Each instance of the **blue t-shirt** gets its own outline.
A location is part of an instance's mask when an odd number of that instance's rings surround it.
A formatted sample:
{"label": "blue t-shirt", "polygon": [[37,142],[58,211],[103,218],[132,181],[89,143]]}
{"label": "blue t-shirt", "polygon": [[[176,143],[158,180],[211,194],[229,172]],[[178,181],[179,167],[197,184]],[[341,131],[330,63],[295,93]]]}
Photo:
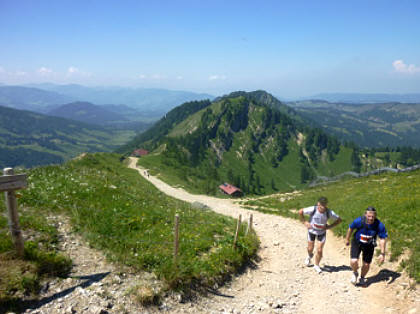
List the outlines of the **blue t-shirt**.
{"label": "blue t-shirt", "polygon": [[362,224],[362,217],[357,217],[349,226],[350,229],[356,229],[354,236],[355,240],[361,243],[368,244],[372,243],[373,239],[378,235],[380,239],[388,238],[387,232],[383,223],[377,219],[375,219],[374,223],[369,225],[368,223]]}

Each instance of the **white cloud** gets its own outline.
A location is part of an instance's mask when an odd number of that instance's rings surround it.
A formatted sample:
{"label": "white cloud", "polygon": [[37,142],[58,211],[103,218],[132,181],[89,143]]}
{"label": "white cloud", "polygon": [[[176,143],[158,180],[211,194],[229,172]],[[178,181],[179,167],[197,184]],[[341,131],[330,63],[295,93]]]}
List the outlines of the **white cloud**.
{"label": "white cloud", "polygon": [[92,75],[92,73],[86,72],[81,70],[76,67],[72,66],[70,66],[67,71],[67,77],[77,76],[82,77],[91,77]]}
{"label": "white cloud", "polygon": [[69,76],[70,75],[74,75],[72,74],[80,73],[80,70],[77,68],[72,66],[70,67],[69,67],[67,72]]}
{"label": "white cloud", "polygon": [[420,67],[415,66],[417,65],[411,64],[409,65],[405,64],[403,60],[395,60],[392,64],[394,68],[395,71],[401,73],[406,73],[411,74],[420,72]]}
{"label": "white cloud", "polygon": [[179,80],[183,80],[183,76],[177,76],[176,79]]}
{"label": "white cloud", "polygon": [[45,76],[53,73],[54,72],[50,69],[45,67],[40,67],[42,68],[38,69],[38,73],[41,75]]}
{"label": "white cloud", "polygon": [[5,73],[5,72],[4,68],[0,66],[0,73]]}
{"label": "white cloud", "polygon": [[146,75],[142,74],[141,74],[137,77],[140,79],[146,79]]}
{"label": "white cloud", "polygon": [[226,76],[224,75],[212,75],[208,78],[210,81],[219,80],[226,80]]}
{"label": "white cloud", "polygon": [[22,71],[16,71],[15,74],[17,76],[25,76],[28,74],[26,72]]}

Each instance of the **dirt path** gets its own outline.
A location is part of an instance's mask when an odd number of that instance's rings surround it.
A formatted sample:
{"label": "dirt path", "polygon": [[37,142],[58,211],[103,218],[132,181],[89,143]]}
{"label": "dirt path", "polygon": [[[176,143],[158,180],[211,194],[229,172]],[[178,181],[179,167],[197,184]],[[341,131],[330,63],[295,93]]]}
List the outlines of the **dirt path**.
{"label": "dirt path", "polygon": [[37,301],[26,300],[25,313],[40,314],[58,314],[91,313],[96,314],[145,313],[146,309],[142,308],[128,293],[134,287],[145,282],[159,283],[150,273],[134,272],[128,267],[110,263],[102,252],[94,249],[78,234],[73,232],[68,218],[64,216],[51,216],[46,219],[57,228],[59,235],[59,248],[61,252],[71,258],[73,265],[70,275],[66,279],[59,278],[44,283]]}
{"label": "dirt path", "polygon": [[310,267],[303,267],[303,261],[306,256],[306,230],[302,224],[294,220],[244,209],[233,201],[201,195],[194,195],[170,186],[153,176],[145,176],[145,169],[136,166],[137,158],[130,158],[129,167],[134,168],[160,190],[173,197],[189,202],[200,202],[210,207],[216,212],[237,218],[240,213],[245,220],[252,212],[254,219],[254,227],[261,241],[261,249],[259,253],[261,260],[255,269],[250,269],[244,274],[236,278],[228,285],[219,289],[218,294],[203,298],[192,304],[180,304],[170,310],[175,313],[317,313],[420,313],[420,297],[418,291],[409,290],[407,277],[396,272],[396,265],[387,262],[380,268],[374,264],[369,274],[371,283],[368,288],[354,287],[349,283],[351,272],[348,266],[349,259],[348,248],[344,246],[343,240],[336,237],[329,231],[321,265],[324,269],[324,273],[318,274]]}

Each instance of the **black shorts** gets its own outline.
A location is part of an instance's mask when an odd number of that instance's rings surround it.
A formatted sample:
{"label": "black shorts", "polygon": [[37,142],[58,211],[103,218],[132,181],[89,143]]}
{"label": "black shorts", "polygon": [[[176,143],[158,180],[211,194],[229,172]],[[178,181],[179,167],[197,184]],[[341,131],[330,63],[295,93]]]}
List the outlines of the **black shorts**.
{"label": "black shorts", "polygon": [[326,232],[322,234],[319,235],[313,234],[312,233],[308,231],[308,241],[313,242],[315,241],[315,237],[319,242],[325,242],[326,240]]}
{"label": "black shorts", "polygon": [[358,259],[360,255],[361,252],[363,252],[363,256],[362,258],[364,262],[370,264],[372,260],[374,251],[374,245],[372,244],[364,244],[357,241],[353,239],[351,243],[351,259]]}

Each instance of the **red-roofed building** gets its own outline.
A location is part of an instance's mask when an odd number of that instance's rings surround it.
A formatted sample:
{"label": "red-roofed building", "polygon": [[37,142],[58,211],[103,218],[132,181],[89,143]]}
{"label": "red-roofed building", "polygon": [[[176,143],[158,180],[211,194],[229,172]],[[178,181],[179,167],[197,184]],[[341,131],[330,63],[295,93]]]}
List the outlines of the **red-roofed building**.
{"label": "red-roofed building", "polygon": [[143,155],[148,155],[149,153],[150,152],[144,149],[137,149],[133,151],[132,155],[138,157],[145,156]]}
{"label": "red-roofed building", "polygon": [[224,193],[231,196],[242,196],[242,190],[232,185],[227,183],[224,183],[219,186],[219,187],[223,193]]}

